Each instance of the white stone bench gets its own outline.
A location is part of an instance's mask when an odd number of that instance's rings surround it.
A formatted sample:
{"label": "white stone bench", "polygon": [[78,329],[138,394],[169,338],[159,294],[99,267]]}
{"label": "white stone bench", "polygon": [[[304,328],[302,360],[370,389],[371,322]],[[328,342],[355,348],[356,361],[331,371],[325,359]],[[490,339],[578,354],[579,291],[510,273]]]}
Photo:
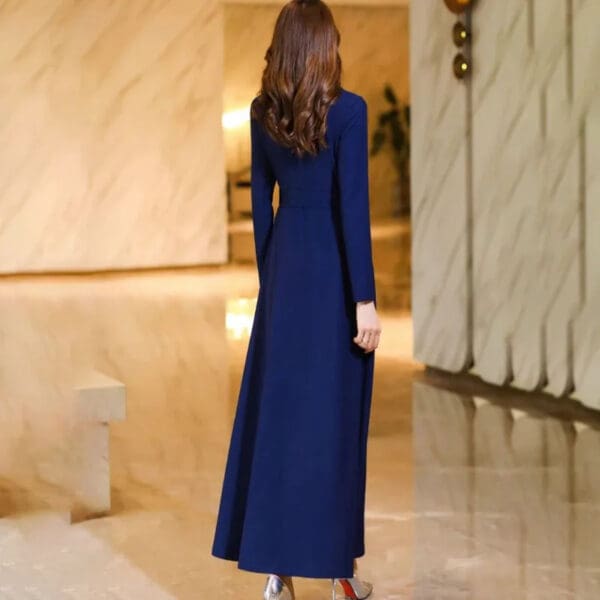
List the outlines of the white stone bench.
{"label": "white stone bench", "polygon": [[113,421],[123,421],[126,416],[126,389],[123,383],[97,371],[90,371],[79,378],[75,386],[75,414],[77,425],[72,447],[74,504],[71,514],[74,521],[106,514],[111,509],[109,446],[109,424]]}

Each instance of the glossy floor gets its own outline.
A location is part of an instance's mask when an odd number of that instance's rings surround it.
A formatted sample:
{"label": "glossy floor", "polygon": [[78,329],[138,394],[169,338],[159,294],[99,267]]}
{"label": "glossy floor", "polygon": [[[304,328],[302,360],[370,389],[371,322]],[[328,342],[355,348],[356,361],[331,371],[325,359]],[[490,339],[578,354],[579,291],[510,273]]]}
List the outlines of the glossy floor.
{"label": "glossy floor", "polygon": [[[166,600],[261,598],[264,576],[238,570],[235,564],[210,557],[210,548],[228,440],[256,293],[256,276],[253,267],[228,267],[138,274],[6,279],[0,284],[3,407],[0,419],[0,492],[0,599],[17,600],[91,599]],[[536,396],[497,391],[466,378],[450,378],[424,371],[412,361],[410,316],[389,302],[383,308],[384,335],[377,354],[375,391],[370,433],[367,502],[367,554],[359,563],[359,574],[375,584],[374,599],[463,600],[595,600],[600,597],[600,436],[598,416],[580,408]],[[113,511],[106,517],[71,525],[65,515],[69,502],[70,403],[63,401],[79,372],[89,368],[99,369],[127,385],[127,420],[111,426],[111,478]],[[297,580],[298,599],[329,599],[328,581]]]}

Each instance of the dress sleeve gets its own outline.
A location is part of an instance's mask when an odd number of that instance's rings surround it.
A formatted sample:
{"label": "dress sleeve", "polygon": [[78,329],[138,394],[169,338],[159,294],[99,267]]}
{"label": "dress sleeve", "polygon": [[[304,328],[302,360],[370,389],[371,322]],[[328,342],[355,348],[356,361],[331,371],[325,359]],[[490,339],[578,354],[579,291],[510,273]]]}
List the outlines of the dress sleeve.
{"label": "dress sleeve", "polygon": [[344,128],[338,141],[337,162],[337,171],[342,232],[348,269],[354,302],[369,300],[376,300],[370,226],[369,201],[368,148],[367,104],[361,96],[358,106]]}
{"label": "dress sleeve", "polygon": [[273,211],[272,202],[275,178],[260,138],[259,123],[253,117],[251,123],[251,201],[256,258],[260,282],[262,283],[264,259],[270,236],[273,222]]}

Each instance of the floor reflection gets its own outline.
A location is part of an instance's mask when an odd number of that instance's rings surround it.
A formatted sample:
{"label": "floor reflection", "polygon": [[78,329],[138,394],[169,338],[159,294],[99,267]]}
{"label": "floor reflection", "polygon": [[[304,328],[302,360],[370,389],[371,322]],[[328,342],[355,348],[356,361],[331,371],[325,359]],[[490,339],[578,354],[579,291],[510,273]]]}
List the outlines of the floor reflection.
{"label": "floor reflection", "polygon": [[[81,277],[10,278],[0,282],[0,342],[2,346],[0,440],[0,599],[129,599],[260,598],[264,577],[237,570],[235,564],[211,558],[210,548],[228,440],[256,298],[255,267],[234,267]],[[471,600],[596,599],[600,597],[600,418],[583,408],[543,397],[496,390],[468,379],[425,372],[411,360],[412,334],[403,291],[380,280],[384,331],[376,362],[376,375],[368,455],[366,555],[359,563],[359,573],[376,584],[374,599]],[[78,430],[73,425],[71,390],[80,372],[93,367],[125,383],[127,390],[127,420],[111,424],[110,459],[113,510],[107,517],[70,524],[67,510],[73,493],[71,444]],[[327,581],[298,580],[298,599],[316,600],[330,597]]]}
{"label": "floor reflection", "polygon": [[507,393],[497,394],[483,386],[484,394],[450,391],[425,380],[413,385],[415,548],[414,598],[490,599],[497,598],[532,599],[591,599],[600,597],[600,473],[597,468],[600,460],[600,417],[575,405],[548,412],[548,399],[531,395],[521,397]]}

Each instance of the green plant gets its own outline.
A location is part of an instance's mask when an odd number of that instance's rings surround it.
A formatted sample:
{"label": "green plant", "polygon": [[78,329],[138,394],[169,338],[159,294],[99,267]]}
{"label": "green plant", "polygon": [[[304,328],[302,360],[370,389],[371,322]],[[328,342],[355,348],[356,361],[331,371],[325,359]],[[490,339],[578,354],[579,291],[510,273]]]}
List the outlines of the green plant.
{"label": "green plant", "polygon": [[399,99],[390,84],[385,84],[383,95],[389,107],[378,115],[378,124],[372,135],[371,157],[377,155],[387,147],[391,149],[392,158],[398,179],[397,196],[397,211],[401,214],[407,214],[410,210],[410,106]]}

